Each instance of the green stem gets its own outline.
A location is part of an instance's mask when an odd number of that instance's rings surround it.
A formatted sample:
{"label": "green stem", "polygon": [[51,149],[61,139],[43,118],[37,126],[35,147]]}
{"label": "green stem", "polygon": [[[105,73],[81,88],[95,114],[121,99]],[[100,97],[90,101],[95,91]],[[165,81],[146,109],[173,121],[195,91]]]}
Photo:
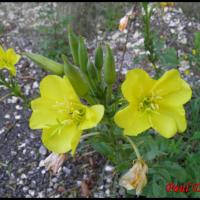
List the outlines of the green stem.
{"label": "green stem", "polygon": [[[7,96],[6,94],[6,98],[8,95],[19,97],[21,98],[26,106],[30,107],[30,104],[28,100],[25,95],[21,92],[21,89],[16,81],[11,74],[10,76],[9,74],[9,81],[8,83],[5,79],[5,76],[2,74],[0,74],[0,85],[4,85],[6,87],[10,90],[10,92]],[[0,101],[2,100],[1,98]],[[3,96],[2,98],[4,98]]]}
{"label": "green stem", "polygon": [[92,97],[87,94],[87,95],[83,97],[88,101],[88,103],[92,105],[96,104],[96,103]]}
{"label": "green stem", "polygon": [[82,136],[81,139],[85,139],[91,136],[98,135],[101,133],[99,132],[95,132],[93,133],[89,133]]}
{"label": "green stem", "polygon": [[101,83],[102,79],[101,74],[101,70],[99,68],[97,72],[98,76],[98,82]]}
{"label": "green stem", "polygon": [[111,101],[112,91],[112,85],[108,85],[107,88],[107,100],[106,101],[107,105],[109,105]]}
{"label": "green stem", "polygon": [[133,148],[135,152],[138,159],[141,159],[141,156],[136,146],[132,140],[127,136],[125,136],[125,137],[131,145]]}

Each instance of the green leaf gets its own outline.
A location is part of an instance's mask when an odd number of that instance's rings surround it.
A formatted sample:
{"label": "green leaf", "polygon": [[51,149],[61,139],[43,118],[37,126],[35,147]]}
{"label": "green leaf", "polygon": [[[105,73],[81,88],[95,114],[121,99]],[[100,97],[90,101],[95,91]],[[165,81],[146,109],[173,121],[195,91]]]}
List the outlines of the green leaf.
{"label": "green leaf", "polygon": [[170,174],[171,176],[175,178],[181,182],[183,182],[187,180],[187,173],[185,169],[177,163],[176,162],[172,162],[168,160],[169,161],[165,161],[161,164],[161,168],[162,167],[167,170]]}
{"label": "green leaf", "polygon": [[154,176],[153,179],[152,186],[152,190],[154,197],[166,197],[167,193],[166,192],[166,184],[165,180],[164,182],[162,178],[158,176]]}
{"label": "green leaf", "polygon": [[200,140],[200,131],[196,131],[198,132],[195,132],[191,138],[193,140]]}
{"label": "green leaf", "polygon": [[156,32],[153,36],[153,44],[156,52],[159,53],[159,50],[160,52],[162,48],[163,49],[165,45],[165,42],[161,39],[160,38],[158,34]]}
{"label": "green leaf", "polygon": [[172,67],[176,67],[179,63],[179,61],[176,54],[176,50],[173,48],[167,48],[163,50],[165,51],[159,54],[158,55],[161,65],[168,67],[170,66]]}

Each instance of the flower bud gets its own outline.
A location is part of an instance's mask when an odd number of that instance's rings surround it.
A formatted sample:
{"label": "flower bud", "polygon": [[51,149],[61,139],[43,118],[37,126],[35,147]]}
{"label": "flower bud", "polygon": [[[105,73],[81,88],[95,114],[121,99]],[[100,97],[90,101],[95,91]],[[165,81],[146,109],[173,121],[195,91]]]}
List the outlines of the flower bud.
{"label": "flower bud", "polygon": [[123,186],[124,187],[128,190],[136,189],[136,195],[138,196],[140,195],[143,188],[147,183],[147,179],[146,175],[148,171],[148,167],[144,160],[141,159],[137,159],[132,168],[124,175],[120,178],[119,185]]}
{"label": "flower bud", "polygon": [[95,64],[96,68],[100,71],[102,69],[103,65],[103,50],[101,45],[100,43],[96,49],[95,54]]}
{"label": "flower bud", "polygon": [[105,81],[108,85],[112,85],[115,82],[116,78],[115,63],[113,54],[111,49],[108,44],[107,46],[106,44],[106,53],[104,65],[104,73]]}
{"label": "flower bud", "polygon": [[64,63],[64,70],[65,74],[69,79],[72,85],[77,93],[80,97],[83,97],[88,94],[89,88],[88,82],[87,82],[83,73],[79,68],[73,65],[67,60],[66,56],[62,55],[62,56]]}
{"label": "flower bud", "polygon": [[89,77],[95,81],[97,80],[97,71],[93,63],[89,61],[88,60],[87,68],[87,72]]}
{"label": "flower bud", "polygon": [[79,43],[78,38],[74,33],[70,25],[68,27],[68,38],[71,51],[73,59],[75,65],[79,66],[78,50],[78,47]]}
{"label": "flower bud", "polygon": [[84,43],[84,41],[82,37],[80,37],[79,40],[79,46],[78,51],[79,63],[81,70],[85,73],[87,73],[87,68],[88,56],[87,49]]}
{"label": "flower bud", "polygon": [[52,72],[57,75],[63,75],[64,73],[64,66],[61,64],[54,61],[39,54],[24,52],[26,53],[22,53],[29,58],[36,64],[40,67],[44,69],[45,70]]}

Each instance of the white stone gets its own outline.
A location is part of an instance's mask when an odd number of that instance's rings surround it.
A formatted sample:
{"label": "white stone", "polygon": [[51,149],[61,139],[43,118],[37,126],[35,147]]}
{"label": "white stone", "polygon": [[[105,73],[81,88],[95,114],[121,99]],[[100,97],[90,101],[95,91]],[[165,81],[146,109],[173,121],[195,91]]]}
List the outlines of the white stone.
{"label": "white stone", "polygon": [[10,119],[10,115],[8,114],[7,114],[3,117],[6,119]]}
{"label": "white stone", "polygon": [[114,169],[114,167],[110,165],[106,165],[105,167],[105,171],[110,172],[112,172]]}

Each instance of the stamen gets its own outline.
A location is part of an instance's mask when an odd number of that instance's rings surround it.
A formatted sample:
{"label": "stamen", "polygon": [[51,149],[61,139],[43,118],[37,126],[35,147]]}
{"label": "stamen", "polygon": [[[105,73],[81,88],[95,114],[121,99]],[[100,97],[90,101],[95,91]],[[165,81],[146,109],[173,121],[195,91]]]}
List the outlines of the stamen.
{"label": "stamen", "polygon": [[159,109],[159,104],[158,106],[157,100],[161,99],[161,97],[159,96],[157,96],[154,94],[152,92],[150,96],[146,96],[140,101],[139,106],[139,111],[146,112],[154,112]]}

